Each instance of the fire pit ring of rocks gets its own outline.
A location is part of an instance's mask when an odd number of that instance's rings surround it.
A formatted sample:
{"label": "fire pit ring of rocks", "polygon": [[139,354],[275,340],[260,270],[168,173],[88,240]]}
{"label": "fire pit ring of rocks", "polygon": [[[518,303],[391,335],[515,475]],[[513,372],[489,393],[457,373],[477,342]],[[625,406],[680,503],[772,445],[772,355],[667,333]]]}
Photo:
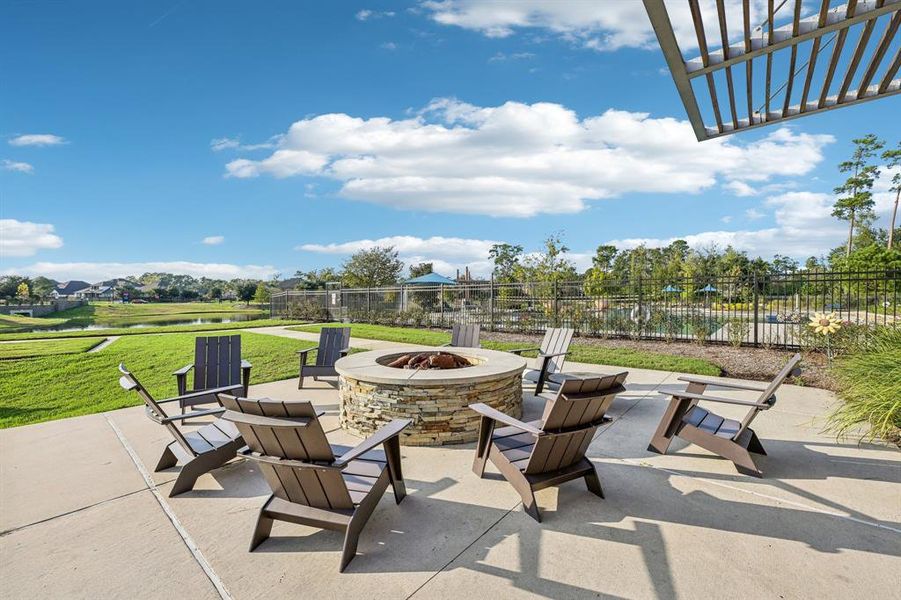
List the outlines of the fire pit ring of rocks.
{"label": "fire pit ring of rocks", "polygon": [[[335,366],[339,376],[340,426],[349,432],[362,437],[368,436],[393,419],[408,418],[414,422],[401,435],[401,445],[440,445],[471,442],[477,440],[480,417],[467,406],[480,401],[515,418],[520,418],[522,411],[522,389],[521,378],[527,360],[514,354],[477,348],[417,347],[408,349],[386,349],[352,354],[337,361]],[[466,359],[472,365],[458,368],[440,369],[395,368],[387,365],[406,354],[423,353],[449,353]]]}

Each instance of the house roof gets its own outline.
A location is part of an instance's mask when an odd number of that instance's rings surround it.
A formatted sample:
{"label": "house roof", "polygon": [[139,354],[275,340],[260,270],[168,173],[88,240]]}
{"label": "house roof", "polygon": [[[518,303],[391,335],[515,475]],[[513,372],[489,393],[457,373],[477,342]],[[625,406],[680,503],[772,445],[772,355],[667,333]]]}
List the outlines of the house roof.
{"label": "house roof", "polygon": [[405,281],[405,285],[456,285],[456,281],[454,280],[433,272]]}
{"label": "house roof", "polygon": [[63,295],[70,295],[88,288],[92,286],[88,282],[77,280],[70,280],[72,281],[61,282],[57,284],[55,289],[58,294]]}

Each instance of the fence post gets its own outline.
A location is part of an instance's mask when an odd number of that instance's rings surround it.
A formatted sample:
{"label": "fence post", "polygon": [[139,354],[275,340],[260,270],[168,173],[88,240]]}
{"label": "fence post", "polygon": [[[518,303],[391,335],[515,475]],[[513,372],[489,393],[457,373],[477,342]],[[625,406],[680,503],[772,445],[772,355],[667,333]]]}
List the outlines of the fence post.
{"label": "fence post", "polygon": [[560,327],[559,310],[559,303],[558,286],[558,282],[556,278],[553,281],[553,313],[554,317],[553,324],[554,327]]}
{"label": "fence post", "polygon": [[753,291],[753,312],[754,316],[753,321],[753,343],[754,347],[759,347],[758,335],[759,301],[759,295],[757,273],[755,272],[752,279]]}
{"label": "fence post", "polygon": [[367,286],[366,307],[366,318],[367,322],[372,323],[371,308],[371,287]]}
{"label": "fence post", "polygon": [[489,322],[488,331],[494,331],[494,315],[495,311],[494,300],[494,288],[495,282],[493,273],[492,273],[490,282],[489,293]]}

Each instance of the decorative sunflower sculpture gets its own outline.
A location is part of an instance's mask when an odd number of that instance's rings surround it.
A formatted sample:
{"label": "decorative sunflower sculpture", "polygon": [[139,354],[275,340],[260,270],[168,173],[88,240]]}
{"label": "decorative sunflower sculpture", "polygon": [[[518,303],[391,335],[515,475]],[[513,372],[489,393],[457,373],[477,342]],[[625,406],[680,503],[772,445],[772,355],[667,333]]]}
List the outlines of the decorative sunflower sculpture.
{"label": "decorative sunflower sculpture", "polygon": [[815,332],[819,334],[827,335],[835,333],[841,328],[841,322],[834,313],[825,314],[817,312],[810,319],[808,326],[814,329]]}

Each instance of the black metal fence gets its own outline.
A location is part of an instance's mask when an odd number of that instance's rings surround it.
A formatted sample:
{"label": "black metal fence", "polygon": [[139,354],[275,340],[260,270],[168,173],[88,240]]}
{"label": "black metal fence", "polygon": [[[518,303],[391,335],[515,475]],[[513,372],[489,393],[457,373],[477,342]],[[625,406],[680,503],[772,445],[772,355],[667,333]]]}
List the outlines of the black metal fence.
{"label": "black metal fence", "polygon": [[722,343],[785,348],[810,347],[819,343],[808,323],[815,313],[834,313],[843,323],[843,336],[867,326],[901,323],[901,270],[873,272],[804,272],[726,277],[700,281],[690,278],[615,280],[611,278],[566,282],[500,283],[489,281],[439,286],[407,286],[283,292],[272,295],[271,316],[326,321],[358,322],[419,327],[448,327],[454,323],[479,323],[485,330],[536,334],[548,327],[570,326],[583,336]]}

